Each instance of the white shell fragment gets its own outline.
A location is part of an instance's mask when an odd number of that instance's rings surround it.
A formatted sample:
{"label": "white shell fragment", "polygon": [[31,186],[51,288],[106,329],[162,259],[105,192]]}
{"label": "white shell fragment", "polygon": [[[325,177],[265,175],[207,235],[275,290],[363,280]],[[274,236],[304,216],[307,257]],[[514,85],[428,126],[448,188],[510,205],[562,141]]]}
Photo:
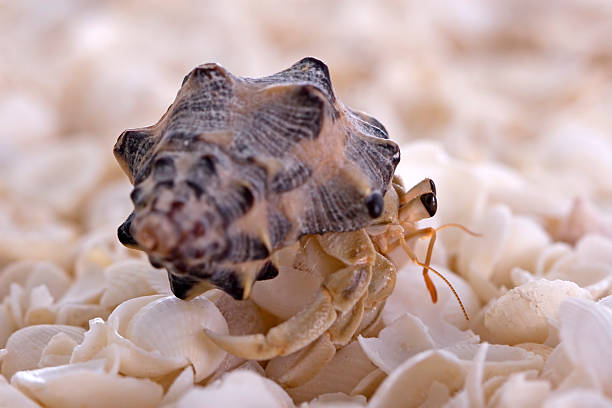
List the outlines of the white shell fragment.
{"label": "white shell fragment", "polygon": [[550,384],[546,381],[527,378],[528,371],[514,374],[499,388],[491,398],[490,404],[493,406],[506,407],[525,407],[536,408],[541,407],[544,402],[550,393]]}
{"label": "white shell fragment", "polygon": [[149,263],[139,260],[128,260],[114,263],[106,268],[104,270],[105,289],[100,300],[100,306],[107,308],[112,308],[127,300],[137,297],[156,294],[156,290],[152,285],[161,278],[166,279],[166,274],[163,270],[153,268]]}
{"label": "white shell fragment", "polygon": [[22,328],[11,335],[7,342],[6,348],[7,352],[2,361],[2,375],[9,380],[17,371],[37,368],[40,367],[39,363],[44,352],[49,353],[46,349],[51,341],[56,338],[55,336],[62,333],[69,337],[75,344],[81,342],[83,338],[84,329],[72,326],[54,325],[38,325]]}
{"label": "white shell fragment", "polygon": [[193,407],[204,408],[215,408],[220,406],[254,408],[290,408],[294,406],[291,399],[282,388],[275,383],[248,370],[237,370],[227,374],[220,379],[206,387],[194,387],[183,396],[173,407],[178,408],[189,408]]}
{"label": "white shell fragment", "polygon": [[445,351],[427,351],[416,355],[399,366],[380,386],[370,401],[370,407],[374,408],[411,407],[417,407],[426,401],[428,393],[434,382],[442,383],[452,394],[461,389],[465,381],[466,371],[454,355]]}
{"label": "white shell fragment", "polygon": [[122,374],[139,377],[157,377],[191,364],[195,372],[195,381],[198,382],[210,375],[219,365],[226,354],[209,340],[203,333],[204,328],[221,333],[228,333],[227,326],[224,318],[211,301],[202,296],[189,301],[182,301],[172,296],[155,295],[131,299],[118,306],[109,317],[107,323],[100,320],[92,320],[90,329],[86,334],[82,345],[76,348],[72,360],[74,362],[86,361],[96,356],[107,358],[111,361],[116,361]]}
{"label": "white shell fragment", "polygon": [[556,319],[559,307],[564,300],[570,298],[590,299],[592,295],[586,290],[581,288],[573,282],[557,280],[553,281],[541,279],[526,283],[507,292],[494,302],[487,310],[484,317],[484,324],[490,333],[493,341],[508,344],[515,344],[527,342],[543,343],[549,334],[549,319]]}
{"label": "white shell fragment", "polygon": [[612,309],[604,305],[582,299],[570,299],[561,304],[559,311],[560,332],[561,346],[564,349],[567,357],[571,362],[574,368],[566,382],[578,380],[589,383],[597,389],[609,396],[612,396],[612,359],[608,350],[612,340]]}
{"label": "white shell fragment", "polygon": [[31,408],[40,408],[40,405],[35,402],[29,398],[19,390],[8,383],[4,378],[5,377],[0,376],[0,406],[8,407]]}
{"label": "white shell fragment", "polygon": [[380,332],[378,338],[367,338],[359,337],[359,342],[362,348],[368,357],[373,363],[387,374],[391,373],[394,369],[407,359],[420,352],[435,348],[435,343],[428,330],[421,320],[414,316],[407,314],[403,317],[399,318]]}
{"label": "white shell fragment", "polygon": [[61,143],[57,143],[30,153],[24,159],[17,162],[11,172],[13,176],[8,179],[8,187],[23,200],[31,200],[48,205],[60,214],[70,215],[99,182],[104,173],[104,157],[98,154],[98,147],[87,140],[72,140]]}
{"label": "white shell fragment", "polygon": [[10,383],[32,398],[43,403],[46,407],[55,408],[110,407],[156,407],[161,400],[163,391],[161,386],[148,379],[139,379],[122,376],[105,371],[105,360],[93,360],[88,362],[19,372],[13,378]]}

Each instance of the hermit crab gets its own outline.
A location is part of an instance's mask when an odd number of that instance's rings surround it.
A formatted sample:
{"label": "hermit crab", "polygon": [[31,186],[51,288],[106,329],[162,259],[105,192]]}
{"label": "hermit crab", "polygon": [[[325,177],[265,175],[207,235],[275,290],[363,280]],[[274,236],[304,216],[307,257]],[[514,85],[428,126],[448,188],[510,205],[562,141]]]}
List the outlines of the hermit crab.
{"label": "hermit crab", "polygon": [[[312,344],[332,351],[318,354],[331,358],[335,349],[373,325],[395,282],[396,266],[384,255],[400,244],[415,262],[423,267],[428,288],[435,298],[435,289],[427,274],[436,230],[416,228],[415,221],[435,215],[437,207],[435,185],[428,178],[406,191],[394,173],[401,156],[398,145],[389,139],[385,127],[373,117],[348,109],[334,95],[327,66],[315,58],[304,58],[282,72],[256,79],[235,76],[217,64],[203,64],[187,74],[174,102],[156,125],[123,132],[114,147],[114,155],[134,185],[131,197],[135,209],[118,229],[118,238],[124,245],[146,251],[153,266],[166,268],[174,295],[186,300],[216,286],[237,299],[248,299],[254,282],[276,277],[280,251],[294,246],[294,262],[296,269],[323,268],[326,275],[319,292],[310,305],[290,319],[273,328],[266,335],[230,336],[206,333],[216,344],[235,355],[260,361],[290,354]],[[421,264],[408,246],[409,239],[430,237],[427,259]],[[303,381],[314,370],[303,367],[285,379],[286,383]]]}

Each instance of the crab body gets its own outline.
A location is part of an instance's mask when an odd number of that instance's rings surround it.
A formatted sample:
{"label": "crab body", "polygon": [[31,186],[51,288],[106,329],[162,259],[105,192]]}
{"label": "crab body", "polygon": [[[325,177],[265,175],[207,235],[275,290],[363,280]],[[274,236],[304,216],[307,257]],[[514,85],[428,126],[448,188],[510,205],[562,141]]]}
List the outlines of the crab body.
{"label": "crab body", "polygon": [[[185,79],[173,104],[155,126],[125,131],[115,144],[114,154],[132,182],[134,210],[117,231],[123,244],[145,251],[154,266],[167,268],[173,294],[184,300],[213,287],[218,287],[237,299],[247,298],[255,281],[274,278],[284,254],[289,253],[292,268],[321,275],[321,288],[311,302],[297,314],[264,333],[236,336],[207,333],[210,339],[227,351],[246,359],[272,360],[265,369],[284,386],[295,386],[308,380],[342,347],[361,333],[375,334],[377,318],[394,286],[396,267],[386,254],[400,244],[413,261],[427,269],[436,230],[416,228],[416,221],[435,215],[436,207],[435,187],[429,178],[406,191],[394,172],[400,158],[398,146],[390,140],[383,125],[370,116],[348,109],[334,97],[328,69],[319,59],[307,58],[276,74],[258,79],[235,77],[217,64],[205,64],[193,70]],[[406,242],[409,238],[430,238],[430,247],[425,264],[419,263]]]}
{"label": "crab body", "polygon": [[385,129],[376,119],[348,109],[334,97],[327,67],[321,61],[306,57],[283,72],[257,79],[237,77],[215,63],[197,67],[186,76],[174,102],[157,124],[146,128],[125,131],[119,138],[114,149],[115,156],[135,186],[131,196],[135,210],[119,229],[119,238],[124,244],[146,251],[153,266],[167,268],[173,292],[181,299],[192,297],[213,285],[239,299],[247,298],[254,281],[272,278],[278,273],[272,255],[278,250],[294,243],[306,235],[360,230],[382,214],[385,194],[399,160],[399,146],[389,140]]}

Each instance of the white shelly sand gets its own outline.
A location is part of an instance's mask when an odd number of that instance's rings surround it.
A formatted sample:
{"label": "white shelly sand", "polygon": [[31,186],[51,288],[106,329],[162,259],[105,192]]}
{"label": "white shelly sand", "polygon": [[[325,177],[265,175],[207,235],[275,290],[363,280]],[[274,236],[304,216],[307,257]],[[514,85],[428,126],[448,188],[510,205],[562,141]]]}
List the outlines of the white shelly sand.
{"label": "white shelly sand", "polygon": [[[404,407],[612,407],[612,152],[612,4],[602,1],[531,2],[520,0],[458,2],[362,1],[178,1],[41,2],[27,0],[0,3],[0,407],[154,407],[371,408]],[[327,63],[337,96],[348,106],[378,118],[401,148],[401,161],[396,171],[408,188],[426,177],[436,181],[438,214],[417,224],[426,228],[460,223],[478,236],[450,227],[438,232],[431,265],[451,282],[471,319],[466,320],[451,290],[434,275],[439,300],[433,304],[419,268],[397,250],[390,255],[399,266],[394,289],[381,312],[378,330],[363,332],[338,349],[321,369],[301,382],[282,381],[288,369],[303,363],[301,353],[262,362],[240,358],[219,349],[204,333],[243,335],[263,332],[301,310],[316,293],[323,279],[283,264],[276,279],[256,283],[249,300],[237,301],[215,288],[187,302],[172,296],[166,271],[152,267],[143,253],[122,246],[117,239],[117,228],[132,210],[131,187],[112,154],[113,145],[123,130],[153,124],[169,107],[185,74],[200,63],[217,62],[239,76],[258,77],[279,71],[309,54]],[[334,346],[322,339],[308,346],[321,356]],[[427,241],[413,242],[418,259],[426,257]]]}

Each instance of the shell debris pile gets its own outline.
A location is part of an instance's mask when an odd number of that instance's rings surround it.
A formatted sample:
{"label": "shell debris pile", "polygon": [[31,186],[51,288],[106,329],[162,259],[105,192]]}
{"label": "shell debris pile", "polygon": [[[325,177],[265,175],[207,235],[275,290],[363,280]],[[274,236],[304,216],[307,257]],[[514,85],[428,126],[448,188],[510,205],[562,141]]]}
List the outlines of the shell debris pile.
{"label": "shell debris pile", "polygon": [[[612,204],[612,84],[611,7],[607,2],[574,0],[538,3],[515,0],[460,3],[391,1],[380,4],[358,1],[296,3],[280,2],[121,1],[95,4],[66,0],[52,6],[29,0],[0,5],[0,241],[0,406],[12,407],[421,407],[612,407]],[[120,245],[115,229],[132,210],[129,185],[111,154],[113,143],[124,128],[152,124],[173,98],[183,74],[203,62],[217,61],[242,76],[255,77],[282,69],[306,55],[317,56],[329,65],[336,93],[350,106],[376,115],[400,145],[402,159],[396,170],[408,187],[429,176],[437,185],[438,214],[418,225],[435,227],[458,222],[482,235],[479,239],[450,229],[439,232],[431,264],[453,283],[471,319],[466,321],[451,292],[440,284],[438,303],[432,304],[417,266],[409,264],[398,271],[396,285],[383,310],[381,330],[373,337],[365,333],[341,348],[315,376],[297,387],[275,382],[288,362],[280,357],[264,363],[226,354],[203,331],[235,335],[261,333],[300,310],[320,285],[315,277],[287,269],[274,279],[255,283],[250,299],[241,302],[214,288],[186,303],[172,295],[166,271],[153,268],[143,254]],[[419,240],[415,252],[423,260],[427,243]]]}

